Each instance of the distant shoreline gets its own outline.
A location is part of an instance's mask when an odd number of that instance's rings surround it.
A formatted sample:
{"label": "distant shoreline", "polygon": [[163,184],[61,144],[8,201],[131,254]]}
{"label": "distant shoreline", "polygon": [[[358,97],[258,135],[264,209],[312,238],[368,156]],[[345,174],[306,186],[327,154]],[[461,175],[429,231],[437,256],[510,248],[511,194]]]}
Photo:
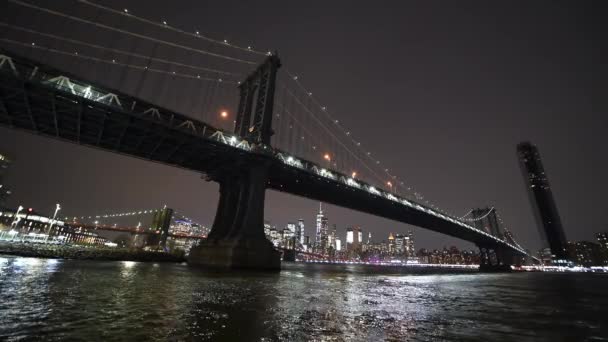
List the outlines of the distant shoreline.
{"label": "distant shoreline", "polygon": [[184,254],[173,254],[162,252],[148,251],[117,248],[99,248],[82,246],[66,245],[52,245],[25,243],[12,243],[0,242],[0,254],[27,257],[31,257],[61,259],[86,260],[121,261],[162,262],[174,262],[178,263],[186,261]]}

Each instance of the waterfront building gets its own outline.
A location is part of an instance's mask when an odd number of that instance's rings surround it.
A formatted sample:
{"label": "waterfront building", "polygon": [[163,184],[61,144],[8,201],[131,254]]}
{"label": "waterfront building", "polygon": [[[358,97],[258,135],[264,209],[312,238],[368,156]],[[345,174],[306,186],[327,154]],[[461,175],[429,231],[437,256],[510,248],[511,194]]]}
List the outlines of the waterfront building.
{"label": "waterfront building", "polygon": [[542,163],[538,148],[529,142],[523,142],[517,145],[517,151],[521,169],[527,189],[527,190],[537,224],[538,229],[544,244],[550,248],[553,260],[558,264],[565,264],[567,259],[566,243],[567,241],[553,196],[548,178]]}
{"label": "waterfront building", "polygon": [[6,184],[6,174],[11,163],[8,157],[0,153],[0,210],[6,204],[6,200],[11,193],[11,192]]}
{"label": "waterfront building", "polygon": [[596,234],[596,236],[601,252],[601,264],[604,266],[608,266],[608,232],[601,232]]}
{"label": "waterfront building", "polygon": [[336,251],[339,252],[343,249],[342,248],[341,245],[342,247],[341,241],[339,237],[336,237],[335,243],[336,245]]}
{"label": "waterfront building", "polygon": [[593,266],[601,266],[603,262],[602,253],[601,249],[599,244],[587,241],[580,241],[576,242],[568,242],[569,261],[570,260],[580,266],[588,267]]}

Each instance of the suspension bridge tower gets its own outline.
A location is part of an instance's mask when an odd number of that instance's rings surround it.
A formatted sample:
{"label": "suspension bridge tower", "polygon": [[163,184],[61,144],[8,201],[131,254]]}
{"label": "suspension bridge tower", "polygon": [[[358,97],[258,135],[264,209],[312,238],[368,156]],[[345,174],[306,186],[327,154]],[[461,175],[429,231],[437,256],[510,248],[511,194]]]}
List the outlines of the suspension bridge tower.
{"label": "suspension bridge tower", "polygon": [[218,182],[220,195],[219,202],[211,232],[206,240],[191,250],[188,260],[190,264],[219,268],[280,269],[280,254],[266,238],[263,229],[265,193],[268,177],[269,166],[273,157],[265,153],[270,145],[270,140],[273,133],[271,128],[273,111],[276,76],[280,63],[279,57],[275,54],[269,56],[239,87],[240,96],[234,132],[250,144],[254,153],[248,154],[239,160],[240,166],[228,165],[217,165],[214,170],[206,173],[206,180]]}

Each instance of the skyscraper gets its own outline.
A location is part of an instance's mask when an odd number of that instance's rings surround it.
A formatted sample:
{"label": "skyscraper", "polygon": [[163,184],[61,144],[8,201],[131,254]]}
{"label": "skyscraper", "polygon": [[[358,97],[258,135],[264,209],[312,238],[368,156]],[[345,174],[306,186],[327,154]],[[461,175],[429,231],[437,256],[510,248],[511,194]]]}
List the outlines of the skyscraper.
{"label": "skyscraper", "polygon": [[10,160],[5,156],[1,154],[0,155],[0,208],[5,204],[6,198],[10,195],[10,191],[7,187],[5,183],[4,177],[8,168],[10,164]]}
{"label": "skyscraper", "polygon": [[319,212],[316,218],[316,238],[315,243],[317,251],[323,253],[327,245],[328,231],[328,218],[323,214],[322,207],[322,203],[320,203]]}
{"label": "skyscraper", "polygon": [[298,222],[298,224],[296,232],[296,236],[298,240],[298,241],[301,245],[305,245],[305,228],[303,219],[299,219]]}
{"label": "skyscraper", "polygon": [[536,146],[528,142],[523,142],[517,145],[517,151],[521,169],[532,206],[538,229],[544,244],[549,246],[554,259],[558,264],[567,261],[567,242],[555,202],[552,193],[548,179],[543,166],[539,152]]}

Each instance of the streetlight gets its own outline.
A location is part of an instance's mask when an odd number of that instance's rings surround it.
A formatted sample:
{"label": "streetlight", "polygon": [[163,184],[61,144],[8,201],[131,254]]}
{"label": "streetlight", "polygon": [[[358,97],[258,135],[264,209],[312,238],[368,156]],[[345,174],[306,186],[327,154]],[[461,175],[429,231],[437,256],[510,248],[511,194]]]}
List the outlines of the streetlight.
{"label": "streetlight", "polygon": [[357,176],[357,172],[355,171],[353,171],[351,175],[351,179],[352,177],[353,179]]}
{"label": "streetlight", "polygon": [[388,187],[389,185],[390,191],[391,192],[393,192],[393,187],[392,189],[393,184],[389,181],[387,183]]}
{"label": "streetlight", "polygon": [[13,222],[11,223],[11,227],[16,227],[16,226],[19,221],[18,216],[22,209],[23,211],[24,207],[20,205],[18,208],[18,209],[15,214]]}
{"label": "streetlight", "polygon": [[224,119],[228,117],[228,112],[226,110],[222,110],[220,113],[221,118],[225,118]]}
{"label": "streetlight", "polygon": [[56,208],[52,219],[49,226],[46,238],[45,239],[45,243],[48,239],[48,237],[51,233],[53,224],[55,223],[57,214],[61,208],[60,204],[57,203],[56,206]]}

